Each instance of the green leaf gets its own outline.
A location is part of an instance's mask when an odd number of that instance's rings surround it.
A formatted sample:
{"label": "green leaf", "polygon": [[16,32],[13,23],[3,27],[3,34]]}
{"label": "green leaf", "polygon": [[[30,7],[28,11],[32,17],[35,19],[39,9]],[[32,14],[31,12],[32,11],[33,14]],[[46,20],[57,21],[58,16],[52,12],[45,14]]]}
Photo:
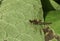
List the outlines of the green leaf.
{"label": "green leaf", "polygon": [[[44,41],[43,35],[41,35],[40,30],[41,26],[31,24],[29,21],[31,19],[43,19],[43,17],[41,5],[40,0],[3,0],[3,1],[0,8],[0,41],[5,41],[3,40],[12,41]],[[36,29],[37,29],[37,30],[36,31]]]}
{"label": "green leaf", "polygon": [[48,16],[46,16],[46,22],[52,22],[51,27],[52,29],[53,27],[53,29],[56,34],[60,34],[60,10],[56,10],[58,11],[50,11],[48,14]]}
{"label": "green leaf", "polygon": [[[57,10],[60,10],[60,5],[59,4],[54,1],[56,0],[50,0],[51,5]],[[57,0],[57,1],[58,1],[59,0]]]}

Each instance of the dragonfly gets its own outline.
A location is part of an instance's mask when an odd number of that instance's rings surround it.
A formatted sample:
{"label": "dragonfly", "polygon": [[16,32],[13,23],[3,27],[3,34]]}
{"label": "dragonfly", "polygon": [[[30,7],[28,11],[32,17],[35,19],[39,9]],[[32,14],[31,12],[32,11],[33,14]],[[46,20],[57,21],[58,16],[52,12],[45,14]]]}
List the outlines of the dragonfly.
{"label": "dragonfly", "polygon": [[50,22],[42,22],[42,20],[38,20],[34,19],[35,20],[29,20],[29,22],[35,24],[44,25],[53,24]]}

